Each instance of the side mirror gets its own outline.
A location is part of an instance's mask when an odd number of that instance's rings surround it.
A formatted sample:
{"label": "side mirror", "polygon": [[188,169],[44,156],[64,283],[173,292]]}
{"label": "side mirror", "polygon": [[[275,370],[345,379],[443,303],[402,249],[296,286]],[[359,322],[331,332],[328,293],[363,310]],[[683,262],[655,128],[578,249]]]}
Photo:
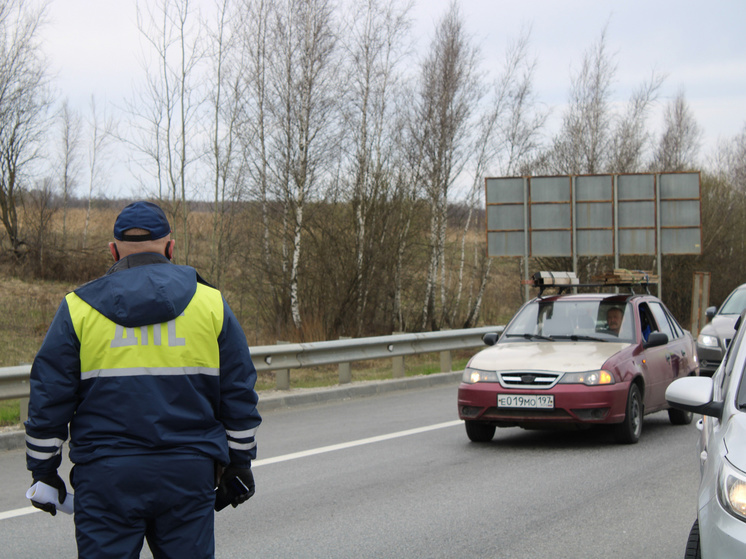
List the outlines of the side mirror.
{"label": "side mirror", "polygon": [[717,307],[713,306],[709,306],[711,307],[706,308],[705,313],[708,320],[711,320],[715,315],[717,311]]}
{"label": "side mirror", "polygon": [[483,338],[482,338],[484,343],[488,346],[492,346],[496,343],[499,336],[499,334],[495,332],[492,332],[484,334]]}
{"label": "side mirror", "polygon": [[713,401],[714,389],[714,383],[711,377],[690,376],[676,380],[669,385],[666,390],[665,395],[666,400],[671,407],[700,414],[715,417],[721,420],[723,409],[723,403]]}
{"label": "side mirror", "polygon": [[664,345],[668,343],[668,338],[667,334],[660,332],[652,332],[649,336],[647,341],[643,343],[643,348],[645,349]]}

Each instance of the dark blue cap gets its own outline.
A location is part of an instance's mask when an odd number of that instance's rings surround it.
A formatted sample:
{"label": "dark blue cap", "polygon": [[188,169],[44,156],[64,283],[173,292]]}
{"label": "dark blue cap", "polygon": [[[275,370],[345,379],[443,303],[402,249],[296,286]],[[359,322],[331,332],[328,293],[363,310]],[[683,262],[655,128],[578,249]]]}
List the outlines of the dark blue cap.
{"label": "dark blue cap", "polygon": [[[171,233],[171,229],[167,219],[162,209],[155,204],[145,201],[138,201],[128,205],[121,211],[114,224],[114,238],[121,241],[134,241],[132,242],[161,239]],[[127,235],[125,232],[135,228],[144,230],[149,232],[146,234]]]}

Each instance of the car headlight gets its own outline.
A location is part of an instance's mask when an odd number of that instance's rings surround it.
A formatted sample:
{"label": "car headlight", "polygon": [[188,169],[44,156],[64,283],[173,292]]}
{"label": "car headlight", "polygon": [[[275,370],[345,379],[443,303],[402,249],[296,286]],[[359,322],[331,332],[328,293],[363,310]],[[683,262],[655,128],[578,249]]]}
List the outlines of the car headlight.
{"label": "car headlight", "polygon": [[498,382],[497,373],[494,371],[485,371],[466,367],[461,380],[466,383],[491,382]]}
{"label": "car headlight", "polygon": [[733,466],[727,460],[724,460],[720,469],[718,488],[718,497],[721,504],[726,510],[736,517],[743,521],[746,521],[746,474]]}
{"label": "car headlight", "polygon": [[570,373],[565,373],[560,380],[559,383],[566,384],[584,384],[589,386],[606,385],[614,384],[614,379],[610,372],[603,370],[595,370],[591,371]]}
{"label": "car headlight", "polygon": [[715,336],[700,334],[697,340],[698,344],[707,347],[719,347],[719,342],[717,337]]}

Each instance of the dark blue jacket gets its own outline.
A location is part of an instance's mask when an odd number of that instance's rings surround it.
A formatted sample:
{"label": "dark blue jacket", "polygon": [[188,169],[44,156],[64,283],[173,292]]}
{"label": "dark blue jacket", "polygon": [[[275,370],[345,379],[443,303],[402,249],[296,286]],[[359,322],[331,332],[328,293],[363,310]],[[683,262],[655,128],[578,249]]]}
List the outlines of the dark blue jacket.
{"label": "dark blue jacket", "polygon": [[256,375],[244,333],[225,300],[190,267],[175,265],[159,254],[134,254],[119,261],[105,276],[84,285],[66,296],[57,312],[32,366],[29,418],[26,422],[27,465],[37,478],[53,472],[60,466],[62,445],[70,433],[70,460],[82,464],[106,456],[152,453],[196,453],[206,455],[223,464],[249,465],[256,455],[255,433],[261,419],[257,411]]}

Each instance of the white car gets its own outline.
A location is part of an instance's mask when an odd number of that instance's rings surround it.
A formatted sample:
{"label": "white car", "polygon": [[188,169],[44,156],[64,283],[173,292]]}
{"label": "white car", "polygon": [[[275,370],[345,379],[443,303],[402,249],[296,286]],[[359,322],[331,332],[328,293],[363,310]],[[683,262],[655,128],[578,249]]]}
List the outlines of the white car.
{"label": "white car", "polygon": [[736,334],[723,361],[713,377],[693,377],[676,380],[666,389],[666,399],[672,407],[704,415],[697,425],[701,432],[699,444],[701,479],[698,494],[698,514],[688,538],[685,558],[743,559],[746,555],[746,375],[744,371],[746,364],[746,326],[738,327],[746,323],[745,312],[738,321]]}

